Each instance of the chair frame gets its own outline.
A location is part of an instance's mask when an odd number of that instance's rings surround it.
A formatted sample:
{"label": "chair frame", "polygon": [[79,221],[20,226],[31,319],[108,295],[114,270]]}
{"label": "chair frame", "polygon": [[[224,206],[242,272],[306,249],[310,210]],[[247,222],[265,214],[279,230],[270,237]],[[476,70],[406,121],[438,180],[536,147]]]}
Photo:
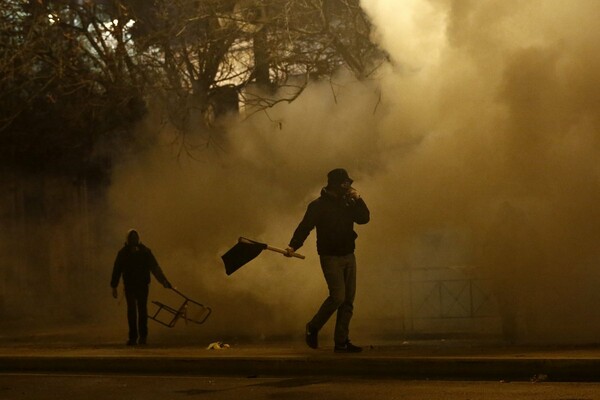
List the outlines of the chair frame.
{"label": "chair frame", "polygon": [[[174,308],[158,301],[151,301],[158,307],[153,315],[148,315],[148,318],[153,320],[169,328],[173,328],[180,319],[183,319],[186,323],[189,321],[198,324],[203,324],[208,318],[212,312],[212,309],[188,297],[174,288],[170,288],[184,299],[178,308]],[[198,306],[204,310],[201,315],[201,319],[196,319],[188,318],[187,313],[187,309],[190,304]],[[171,321],[167,322],[161,321],[158,317],[162,310],[172,315]]]}

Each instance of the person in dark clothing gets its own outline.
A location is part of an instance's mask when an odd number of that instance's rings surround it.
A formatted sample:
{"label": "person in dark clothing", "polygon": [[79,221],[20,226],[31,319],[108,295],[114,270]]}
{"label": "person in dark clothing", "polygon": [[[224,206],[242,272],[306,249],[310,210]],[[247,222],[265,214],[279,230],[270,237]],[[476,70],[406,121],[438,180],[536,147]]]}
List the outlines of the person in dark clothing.
{"label": "person in dark clothing", "polygon": [[354,253],[357,235],[354,229],[354,223],[365,224],[370,221],[370,213],[363,199],[351,185],[353,181],[345,169],[338,168],[328,172],[328,185],[321,190],[320,197],[310,203],[302,220],[295,231],[287,249],[287,257],[301,247],[312,229],[316,227],[317,243],[317,251],[320,257],[320,263],[329,291],[329,295],[312,319],[306,326],[305,340],[310,348],[318,348],[318,332],[337,310],[337,315],[334,336],[334,352],[356,353],[363,350],[349,341],[349,326],[353,311],[353,305],[356,288],[356,261]]}
{"label": "person in dark clothing", "polygon": [[148,332],[147,321],[147,303],[151,272],[166,289],[172,287],[149,248],[143,245],[140,241],[138,232],[133,229],[128,232],[125,245],[118,253],[113,268],[111,282],[112,294],[115,299],[118,295],[117,288],[122,275],[127,305],[127,316],[129,328],[129,338],[126,345],[146,344]]}

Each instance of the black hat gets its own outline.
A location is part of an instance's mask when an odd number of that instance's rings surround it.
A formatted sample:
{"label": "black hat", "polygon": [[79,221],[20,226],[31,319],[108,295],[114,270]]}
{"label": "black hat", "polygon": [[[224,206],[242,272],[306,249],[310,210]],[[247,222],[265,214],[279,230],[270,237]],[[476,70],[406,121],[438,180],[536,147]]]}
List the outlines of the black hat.
{"label": "black hat", "polygon": [[338,168],[331,171],[327,174],[328,180],[328,185],[339,185],[345,182],[349,182],[352,183],[353,181],[349,176],[346,170],[341,168]]}

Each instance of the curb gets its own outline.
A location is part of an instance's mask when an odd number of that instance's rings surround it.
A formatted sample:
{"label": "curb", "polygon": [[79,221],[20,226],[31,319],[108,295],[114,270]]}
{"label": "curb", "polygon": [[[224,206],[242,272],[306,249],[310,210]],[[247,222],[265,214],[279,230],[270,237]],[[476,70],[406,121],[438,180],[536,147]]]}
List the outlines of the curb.
{"label": "curb", "polygon": [[220,376],[271,377],[294,376],[336,376],[364,378],[408,379],[523,381],[600,382],[600,360],[596,359],[484,358],[410,357],[408,358],[355,356],[329,357],[197,357],[141,356],[137,357],[107,356],[0,356],[0,373],[89,373],[106,374]]}

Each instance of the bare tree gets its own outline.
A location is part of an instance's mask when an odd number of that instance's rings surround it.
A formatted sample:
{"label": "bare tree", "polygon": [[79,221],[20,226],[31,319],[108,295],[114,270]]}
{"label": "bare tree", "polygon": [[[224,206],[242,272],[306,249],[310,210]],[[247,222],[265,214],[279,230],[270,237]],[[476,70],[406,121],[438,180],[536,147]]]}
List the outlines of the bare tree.
{"label": "bare tree", "polygon": [[77,171],[82,174],[100,172],[107,167],[101,158],[92,159],[94,147],[111,136],[124,138],[132,125],[144,114],[143,91],[136,74],[127,68],[127,52],[123,51],[118,36],[119,24],[109,27],[93,5],[75,6],[34,1],[6,0],[6,6],[0,13],[0,34],[2,38],[0,50],[0,138],[3,163],[30,169],[54,170],[58,173]]}
{"label": "bare tree", "polygon": [[[277,101],[291,101],[298,92],[291,97],[278,97],[268,98],[267,94],[292,83],[302,89],[308,79],[327,79],[344,65],[360,79],[367,77],[382,59],[384,54],[370,41],[370,23],[356,0],[271,0],[209,1],[180,0],[166,3],[157,2],[149,11],[147,5],[132,6],[132,10],[146,16],[141,25],[136,41],[158,48],[158,54],[164,64],[168,85],[164,86],[194,97],[197,103],[206,108],[213,91],[232,84],[239,91],[250,84],[256,84],[263,89],[263,97],[254,100],[255,106],[270,107]],[[305,77],[303,85],[298,79],[299,75]]]}
{"label": "bare tree", "polygon": [[18,162],[35,159],[35,165],[60,158],[65,169],[89,169],[97,144],[127,139],[131,126],[143,116],[148,98],[159,99],[170,121],[184,136],[191,131],[215,129],[215,120],[229,111],[235,110],[239,102],[259,111],[282,101],[294,101],[310,79],[327,79],[342,67],[349,68],[359,80],[367,77],[384,55],[370,40],[370,23],[356,0],[157,0],[153,2],[142,0],[5,0],[6,6],[0,12],[0,141],[5,152],[11,148],[8,159]]}

